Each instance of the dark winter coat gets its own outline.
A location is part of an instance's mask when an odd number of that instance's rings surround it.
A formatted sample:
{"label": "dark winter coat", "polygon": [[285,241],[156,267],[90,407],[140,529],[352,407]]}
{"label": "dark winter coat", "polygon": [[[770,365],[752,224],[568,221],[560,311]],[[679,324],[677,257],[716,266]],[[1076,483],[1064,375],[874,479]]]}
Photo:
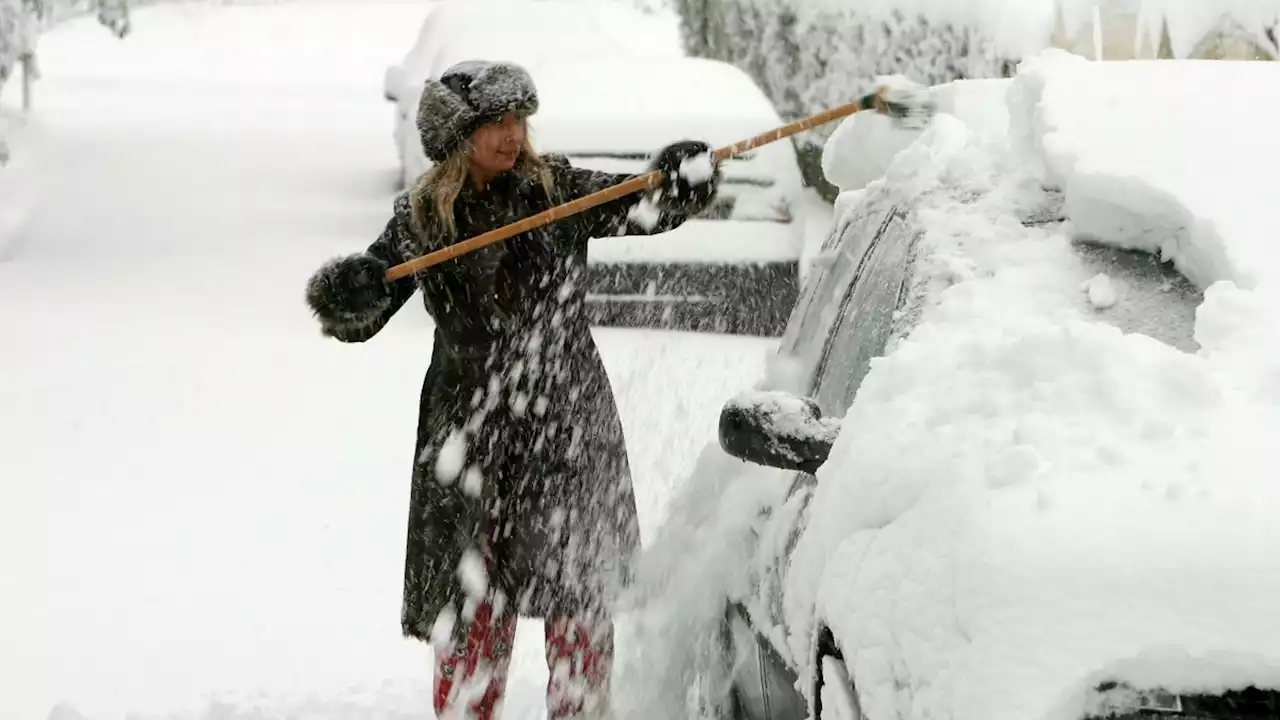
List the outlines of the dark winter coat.
{"label": "dark winter coat", "polygon": [[[586,319],[584,275],[589,238],[666,232],[703,208],[710,196],[686,206],[665,204],[656,224],[647,227],[628,219],[640,195],[615,201],[389,283],[338,306],[322,297],[354,263],[364,262],[376,272],[622,181],[627,177],[575,168],[562,158],[545,156],[554,182],[554,197],[548,198],[540,184],[507,173],[495,179],[485,193],[466,187],[455,202],[456,237],[441,237],[439,232],[414,233],[408,196],[398,197],[388,226],[365,254],[333,262],[313,276],[308,296],[326,334],[348,343],[371,339],[419,288],[436,325],[433,354],[422,389],[407,533],[402,620],[404,634],[427,640],[437,618],[467,617],[466,605],[484,589],[501,591],[526,616],[600,614],[612,588],[626,581],[629,559],[638,546],[637,516],[623,434],[611,388]],[[476,551],[489,536],[497,559],[497,574],[475,587]],[[434,228],[428,203],[426,228]]]}

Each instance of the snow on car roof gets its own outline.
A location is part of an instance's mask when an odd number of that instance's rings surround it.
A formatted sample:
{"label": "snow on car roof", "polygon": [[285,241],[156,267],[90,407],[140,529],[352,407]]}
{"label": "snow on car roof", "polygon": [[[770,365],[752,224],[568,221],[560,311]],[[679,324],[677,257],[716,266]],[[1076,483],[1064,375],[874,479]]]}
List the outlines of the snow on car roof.
{"label": "snow on car roof", "polygon": [[550,62],[537,65],[535,78],[543,105],[538,114],[544,116],[594,116],[602,118],[634,118],[649,122],[672,116],[693,115],[727,119],[744,118],[756,123],[780,123],[779,116],[760,88],[740,68],[718,61],[693,57],[647,58],[614,57],[597,59],[589,63],[573,62]]}
{"label": "snow on car roof", "polygon": [[448,0],[436,6],[424,23],[422,33],[405,67],[419,80],[439,74],[454,63],[470,59],[505,60],[531,66],[552,58],[576,59],[580,62],[595,58],[622,55],[651,57],[682,54],[677,25],[673,16],[659,13],[647,14],[618,3],[582,0]]}
{"label": "snow on car roof", "polygon": [[[915,329],[874,362],[845,418],[842,433],[818,477],[810,521],[792,556],[787,581],[790,643],[795,657],[806,658],[816,613],[831,627],[859,680],[858,695],[867,716],[980,720],[1078,718],[1089,684],[1105,680],[1161,685],[1172,692],[1217,692],[1254,683],[1280,688],[1280,627],[1273,614],[1280,597],[1280,485],[1274,481],[1280,425],[1280,368],[1271,349],[1280,345],[1280,290],[1271,281],[1270,252],[1253,230],[1276,227],[1259,195],[1273,177],[1278,152],[1273,132],[1275,71],[1238,63],[1085,64],[1050,53],[1024,66],[1009,92],[1013,144],[980,145],[960,120],[946,114],[892,162],[887,180],[872,183],[860,194],[904,193],[919,224],[930,299]],[[1069,241],[1082,227],[1098,229],[1098,241],[1171,249],[1189,278],[1208,284],[1195,319],[1195,354],[1099,321],[1112,305],[1092,299]],[[1044,183],[1063,186],[1070,220],[1063,232],[1023,227],[1017,219]],[[1232,112],[1199,111],[1195,93],[1223,93]]]}
{"label": "snow on car roof", "polygon": [[[822,166],[825,178],[843,191],[854,191],[883,176],[897,154],[920,137],[924,129],[907,127],[883,114],[864,112],[849,117],[838,126],[823,147]],[[938,111],[959,117],[973,131],[983,136],[1005,136],[1008,130],[1009,114],[1004,102],[1011,81],[1007,79],[955,80],[933,89]]]}
{"label": "snow on car roof", "polygon": [[647,152],[679,138],[697,138],[718,146],[730,144],[781,125],[783,121],[760,89],[741,69],[717,61],[695,58],[607,58],[589,62],[554,62],[537,66],[533,72],[542,107],[529,121],[541,149],[578,153],[640,151]]}
{"label": "snow on car roof", "polygon": [[[1024,154],[1045,164],[1049,177],[1067,191],[1068,211],[1080,232],[1165,255],[1198,286],[1205,287],[1218,280],[1231,280],[1246,287],[1280,284],[1280,213],[1276,212],[1275,186],[1280,168],[1280,133],[1276,132],[1276,118],[1280,108],[1280,64],[1271,62],[1155,61],[1097,64],[1057,51],[1046,53],[1023,69],[1014,134]],[[1203,97],[1220,98],[1205,108]]]}

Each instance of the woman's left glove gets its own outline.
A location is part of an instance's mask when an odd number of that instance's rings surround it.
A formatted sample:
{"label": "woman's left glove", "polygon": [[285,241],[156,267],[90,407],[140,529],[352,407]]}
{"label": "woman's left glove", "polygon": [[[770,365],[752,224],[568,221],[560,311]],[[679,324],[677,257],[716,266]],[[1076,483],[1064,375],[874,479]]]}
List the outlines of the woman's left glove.
{"label": "woman's left glove", "polygon": [[357,319],[376,311],[391,298],[392,289],[385,275],[389,265],[366,252],[333,260],[323,266],[312,276],[307,285],[306,296],[308,304],[319,318],[330,320]]}
{"label": "woman's left glove", "polygon": [[654,202],[662,210],[693,216],[705,209],[714,200],[720,179],[720,170],[709,145],[701,141],[686,140],[671,144],[662,149],[651,163],[651,169],[661,171],[663,175],[663,181],[660,191],[655,193]]}

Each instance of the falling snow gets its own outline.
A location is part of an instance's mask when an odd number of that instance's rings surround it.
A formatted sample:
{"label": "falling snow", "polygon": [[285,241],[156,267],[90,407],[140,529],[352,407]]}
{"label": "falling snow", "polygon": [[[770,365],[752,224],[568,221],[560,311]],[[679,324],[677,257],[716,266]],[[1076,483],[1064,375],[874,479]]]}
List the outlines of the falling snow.
{"label": "falling snow", "polygon": [[[463,431],[455,430],[449,436],[446,441],[441,447],[435,463],[435,477],[442,484],[451,484],[459,477],[466,463],[468,446],[467,436]],[[423,452],[429,452],[429,448]]]}
{"label": "falling snow", "polygon": [[715,173],[714,161],[710,153],[704,153],[682,160],[678,174],[692,185],[700,185],[706,183]]}

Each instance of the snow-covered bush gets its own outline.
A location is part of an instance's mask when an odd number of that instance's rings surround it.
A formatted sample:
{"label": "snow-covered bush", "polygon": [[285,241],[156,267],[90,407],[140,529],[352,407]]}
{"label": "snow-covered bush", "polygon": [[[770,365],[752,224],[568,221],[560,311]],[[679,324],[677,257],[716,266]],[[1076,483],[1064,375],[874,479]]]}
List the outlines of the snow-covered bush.
{"label": "snow-covered bush", "polygon": [[[938,84],[961,78],[1001,77],[1012,65],[996,51],[996,43],[973,27],[933,20],[920,13],[869,7],[874,4],[824,2],[812,0],[676,0],[687,50],[694,55],[711,57],[736,64],[753,76],[786,119],[800,118],[859,96],[873,89],[876,76],[902,74],[922,83]],[[826,191],[833,189],[823,181],[820,165],[822,145],[835,126],[823,126],[796,137],[807,182]]]}
{"label": "snow-covered bush", "polygon": [[[1280,0],[672,0],[680,16],[683,39],[690,54],[715,58],[738,65],[754,77],[787,120],[802,117],[852,99],[872,89],[877,76],[899,74],[930,85],[961,79],[1008,77],[1020,59],[1052,45],[1092,57],[1095,32],[1108,47],[1107,56],[1140,57],[1275,59],[1280,56]],[[823,178],[820,163],[822,144],[835,128],[829,124],[796,137],[806,180],[831,198],[835,191]],[[1117,43],[1134,45],[1118,55],[1110,49]]]}
{"label": "snow-covered bush", "polygon": [[129,8],[129,0],[96,0],[98,20],[119,37],[123,38],[130,31]]}
{"label": "snow-covered bush", "polygon": [[0,84],[10,75],[19,58],[18,29],[20,18],[20,8],[15,0],[0,0]]}
{"label": "snow-covered bush", "polygon": [[0,0],[0,88],[13,73],[20,59],[28,49],[29,39],[27,35],[28,19],[38,9],[31,0]]}

